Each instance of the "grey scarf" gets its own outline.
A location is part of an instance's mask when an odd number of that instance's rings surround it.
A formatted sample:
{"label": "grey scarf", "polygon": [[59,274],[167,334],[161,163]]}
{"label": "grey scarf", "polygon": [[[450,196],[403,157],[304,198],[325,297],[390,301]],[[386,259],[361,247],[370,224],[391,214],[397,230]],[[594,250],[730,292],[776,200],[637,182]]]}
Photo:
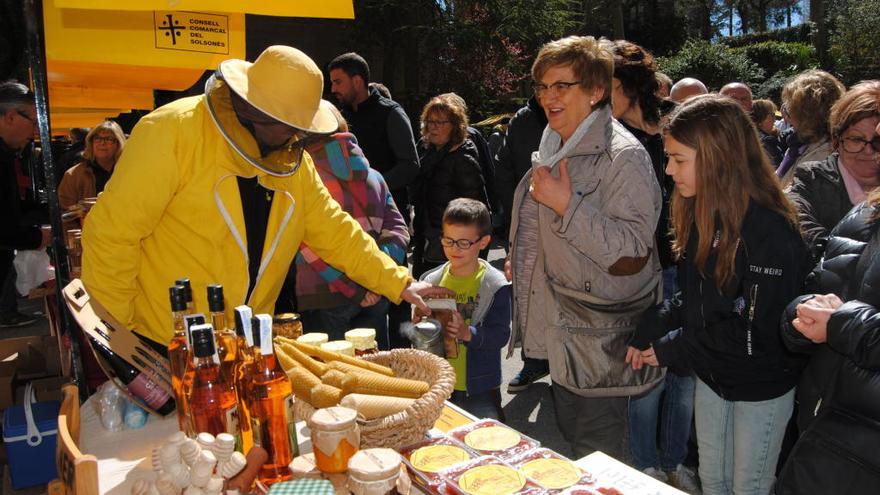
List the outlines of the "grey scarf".
{"label": "grey scarf", "polygon": [[552,168],[560,161],[567,156],[570,151],[575,148],[587,133],[592,125],[598,117],[601,109],[596,108],[580,123],[573,134],[563,145],[561,135],[548,126],[544,129],[540,143],[537,157],[540,163],[548,166]]}

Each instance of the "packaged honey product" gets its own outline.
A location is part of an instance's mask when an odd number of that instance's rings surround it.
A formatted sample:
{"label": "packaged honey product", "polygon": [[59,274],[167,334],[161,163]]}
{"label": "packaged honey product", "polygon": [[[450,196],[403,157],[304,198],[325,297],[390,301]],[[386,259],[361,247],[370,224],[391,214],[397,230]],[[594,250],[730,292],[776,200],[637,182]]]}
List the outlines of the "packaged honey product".
{"label": "packaged honey product", "polygon": [[355,495],[386,495],[395,490],[400,473],[401,461],[401,455],[389,448],[374,448],[360,451],[351,458],[348,463],[348,488]]}
{"label": "packaged honey product", "polygon": [[522,471],[525,475],[545,488],[551,493],[560,493],[583,489],[593,489],[595,481],[593,475],[577,466],[572,461],[553,451],[545,448],[540,448],[522,455],[511,461],[511,465]]}
{"label": "packaged honey product", "polygon": [[360,443],[360,432],[356,422],[357,412],[351,409],[342,407],[327,407],[329,408],[318,409],[308,420],[316,466],[321,472],[330,474],[346,472],[349,459],[358,451]]}
{"label": "packaged honey product", "polygon": [[284,313],[280,314],[275,314],[273,321],[273,331],[274,335],[279,335],[291,339],[297,339],[303,335],[303,326],[299,314],[295,313]]}
{"label": "packaged honey product", "polygon": [[495,420],[485,419],[450,430],[447,434],[453,438],[461,442],[481,455],[493,455],[504,461],[511,460],[539,447],[539,442],[512,429]]}
{"label": "packaged honey product", "polygon": [[351,357],[355,357],[354,347],[351,342],[344,340],[340,340],[336,341],[332,341],[321,344],[320,348],[324,350],[338,353],[347,356]]}
{"label": "packaged honey product", "polygon": [[314,332],[306,333],[297,338],[297,342],[317,346],[328,342],[329,338],[328,334],[324,333]]}
{"label": "packaged honey product", "polygon": [[376,333],[375,329],[369,328],[357,328],[346,332],[345,335],[345,340],[351,343],[354,349],[355,356],[360,357],[364,355],[373,354],[379,352],[376,340]]}
{"label": "packaged honey product", "polygon": [[452,495],[539,495],[546,492],[542,487],[526,477],[522,472],[493,456],[482,456],[446,470],[441,473],[446,482],[444,491]]}
{"label": "packaged honey product", "polygon": [[441,434],[401,449],[402,460],[413,476],[415,482],[433,492],[438,492],[444,480],[439,473],[479,456],[456,440]]}

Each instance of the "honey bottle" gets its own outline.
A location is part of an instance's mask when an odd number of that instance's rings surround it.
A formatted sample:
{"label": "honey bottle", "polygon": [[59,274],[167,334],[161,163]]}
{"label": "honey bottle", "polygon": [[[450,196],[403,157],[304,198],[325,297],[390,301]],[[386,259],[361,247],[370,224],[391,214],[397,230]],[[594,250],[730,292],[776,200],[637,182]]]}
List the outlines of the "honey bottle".
{"label": "honey bottle", "polygon": [[259,314],[256,318],[258,328],[254,328],[253,341],[253,369],[248,392],[250,396],[249,411],[254,445],[262,447],[267,451],[269,458],[259,471],[258,480],[267,485],[292,478],[287,466],[298,453],[295,426],[290,410],[292,403],[292,388],[289,380],[277,362],[273,347],[272,334],[272,317],[266,314]]}
{"label": "honey bottle", "polygon": [[239,431],[236,400],[234,389],[224,378],[219,366],[215,361],[216,349],[213,328],[210,324],[192,326],[191,331],[191,340],[193,348],[194,364],[185,381],[190,388],[189,393],[190,414],[195,432],[207,432],[215,436],[221,433],[229,433],[236,437]]}
{"label": "honey bottle", "polygon": [[207,292],[210,317],[214,328],[217,345],[217,351],[222,373],[226,376],[231,385],[234,383],[234,373],[233,369],[237,356],[237,340],[234,331],[228,327],[226,318],[224,297],[222,285],[216,284],[208,285]]}
{"label": "honey bottle", "polygon": [[173,336],[167,347],[170,365],[172,387],[177,407],[177,415],[180,430],[189,436],[193,435],[192,427],[189,414],[189,406],[185,391],[184,382],[189,356],[189,347],[184,319],[186,310],[186,304],[184,286],[176,285],[169,289],[172,314]]}
{"label": "honey bottle", "polygon": [[251,420],[248,407],[248,402],[250,397],[249,388],[251,378],[254,373],[253,368],[254,362],[252,352],[253,343],[252,322],[252,309],[244,304],[235,308],[235,320],[237,357],[233,369],[234,380],[239,414],[240,436],[236,438],[236,449],[246,455],[254,444],[251,426]]}

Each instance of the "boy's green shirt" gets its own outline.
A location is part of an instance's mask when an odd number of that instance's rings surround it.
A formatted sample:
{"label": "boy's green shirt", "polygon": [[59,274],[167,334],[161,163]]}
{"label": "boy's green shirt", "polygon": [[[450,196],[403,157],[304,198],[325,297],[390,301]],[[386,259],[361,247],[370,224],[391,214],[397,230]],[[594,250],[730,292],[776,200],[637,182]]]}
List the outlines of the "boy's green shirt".
{"label": "boy's green shirt", "polygon": [[[466,324],[470,326],[473,313],[477,306],[479,291],[486,268],[480,263],[477,270],[473,274],[463,277],[454,276],[449,270],[449,265],[445,266],[439,285],[456,292],[457,309],[464,319]],[[456,372],[456,381],[454,390],[461,391],[467,391],[467,369],[466,360],[467,348],[465,344],[460,342],[458,346],[458,358],[446,358]]]}

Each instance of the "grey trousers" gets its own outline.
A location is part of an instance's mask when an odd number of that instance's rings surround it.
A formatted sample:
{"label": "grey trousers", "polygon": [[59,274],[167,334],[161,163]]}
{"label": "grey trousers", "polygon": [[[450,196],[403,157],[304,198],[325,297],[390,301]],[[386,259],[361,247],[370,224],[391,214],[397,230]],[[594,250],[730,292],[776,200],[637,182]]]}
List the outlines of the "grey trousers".
{"label": "grey trousers", "polygon": [[564,438],[571,446],[574,460],[598,450],[623,462],[628,462],[628,397],[588,398],[572,393],[563,386],[553,383],[553,392],[555,411],[558,426]]}

